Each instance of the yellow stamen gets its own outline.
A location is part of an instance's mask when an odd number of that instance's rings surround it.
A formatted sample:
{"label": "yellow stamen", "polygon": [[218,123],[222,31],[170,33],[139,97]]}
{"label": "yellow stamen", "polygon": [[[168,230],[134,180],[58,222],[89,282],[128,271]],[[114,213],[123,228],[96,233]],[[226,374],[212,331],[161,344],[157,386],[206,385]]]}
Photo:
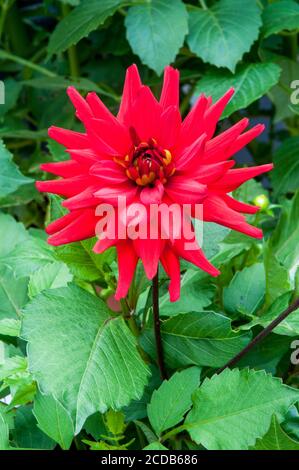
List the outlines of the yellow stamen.
{"label": "yellow stamen", "polygon": [[172,160],[172,156],[170,151],[166,149],[164,149],[165,157],[164,159],[163,157],[163,160],[166,166],[170,164]]}
{"label": "yellow stamen", "polygon": [[114,162],[115,162],[125,168],[127,167],[126,163],[121,159],[115,157],[113,158]]}

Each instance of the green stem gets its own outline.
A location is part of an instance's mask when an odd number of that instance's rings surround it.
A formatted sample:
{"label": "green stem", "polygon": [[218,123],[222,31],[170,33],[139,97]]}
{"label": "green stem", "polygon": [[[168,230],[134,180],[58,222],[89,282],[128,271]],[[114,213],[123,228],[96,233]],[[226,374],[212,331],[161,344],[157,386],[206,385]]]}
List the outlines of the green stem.
{"label": "green stem", "polygon": [[161,436],[160,441],[163,442],[176,435],[187,430],[188,428],[189,427],[185,424],[182,425],[177,427],[173,429],[167,433]]}
{"label": "green stem", "polygon": [[201,6],[204,10],[207,10],[208,8],[206,4],[205,0],[199,0],[199,2]]}
{"label": "green stem", "polygon": [[[67,51],[69,64],[69,68],[70,76],[73,77],[79,77],[80,75],[79,66],[76,47],[75,45],[69,47]],[[69,5],[68,4],[62,3],[62,13],[63,17],[65,17],[69,14],[71,10]]]}
{"label": "green stem", "polygon": [[290,55],[291,59],[297,62],[297,33],[294,33],[288,37],[289,47]]}
{"label": "green stem", "polygon": [[153,279],[152,284],[153,311],[154,323],[154,330],[156,343],[157,359],[158,364],[162,380],[167,380],[167,374],[165,365],[164,360],[163,347],[161,333],[161,324],[159,314],[159,273],[157,269],[157,273]]}
{"label": "green stem", "polygon": [[55,73],[43,67],[33,63],[32,62],[10,53],[0,49],[0,59],[6,59],[20,64],[38,72],[46,76],[53,78],[57,76]]}
{"label": "green stem", "polygon": [[9,0],[4,0],[3,4],[1,6],[0,24],[0,41],[1,43],[1,39],[3,32],[6,16],[8,12],[9,8],[10,5],[8,4],[10,3]]}

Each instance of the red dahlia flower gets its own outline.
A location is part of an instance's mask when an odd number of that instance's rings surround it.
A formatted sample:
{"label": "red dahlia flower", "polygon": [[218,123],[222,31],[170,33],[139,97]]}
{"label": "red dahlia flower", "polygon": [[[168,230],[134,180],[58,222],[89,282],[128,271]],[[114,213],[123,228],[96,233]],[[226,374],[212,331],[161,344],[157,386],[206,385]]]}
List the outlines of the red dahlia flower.
{"label": "red dahlia flower", "polygon": [[[221,134],[214,136],[217,123],[234,90],[230,89],[223,97],[213,104],[211,98],[201,95],[183,122],[179,110],[179,72],[171,67],[165,69],[163,88],[159,102],[149,88],[141,83],[137,68],[134,64],[127,71],[121,104],[117,117],[110,112],[95,93],[89,93],[85,100],[72,86],[66,90],[76,110],[76,116],[85,125],[85,132],[81,133],[50,126],[49,136],[66,147],[70,160],[57,163],[47,163],[42,165],[43,170],[60,177],[56,180],[37,182],[37,188],[41,191],[57,194],[66,198],[62,205],[69,210],[68,214],[50,224],[46,229],[51,245],[66,244],[95,236],[95,229],[100,217],[96,215],[96,207],[101,203],[109,203],[117,207],[118,196],[126,196],[127,205],[140,202],[148,207],[151,203],[203,205],[203,220],[217,223],[256,238],[262,238],[262,231],[248,224],[241,213],[254,214],[259,208],[235,200],[229,193],[248,180],[272,169],[272,164],[238,169],[232,169],[235,162],[230,158],[264,130],[264,126],[260,124],[245,132],[249,120],[245,118]],[[123,239],[106,237],[97,241],[93,250],[98,254],[115,244],[118,255],[119,277],[116,298],[123,298],[127,294],[139,257],[142,261],[147,276],[150,280],[156,275],[159,260],[170,278],[170,299],[174,301],[178,299],[180,291],[180,258],[184,258],[213,276],[217,276],[219,272],[205,257],[200,248],[188,250],[183,233],[180,238],[162,237],[160,232],[158,239]]]}

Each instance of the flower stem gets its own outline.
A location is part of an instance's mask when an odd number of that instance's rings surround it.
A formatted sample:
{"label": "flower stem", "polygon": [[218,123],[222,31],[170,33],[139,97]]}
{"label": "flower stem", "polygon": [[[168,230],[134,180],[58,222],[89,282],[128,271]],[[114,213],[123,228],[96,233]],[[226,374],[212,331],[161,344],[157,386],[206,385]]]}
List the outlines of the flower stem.
{"label": "flower stem", "polygon": [[222,372],[226,368],[234,366],[249,352],[253,349],[253,347],[261,341],[267,336],[285,319],[294,311],[299,307],[299,297],[293,303],[265,328],[261,332],[244,348],[234,357],[216,372],[218,374]]}
{"label": "flower stem", "polygon": [[157,355],[157,359],[161,377],[163,380],[167,379],[167,375],[164,362],[163,349],[161,334],[159,312],[159,275],[158,270],[152,282],[152,291],[153,307],[154,327]]}

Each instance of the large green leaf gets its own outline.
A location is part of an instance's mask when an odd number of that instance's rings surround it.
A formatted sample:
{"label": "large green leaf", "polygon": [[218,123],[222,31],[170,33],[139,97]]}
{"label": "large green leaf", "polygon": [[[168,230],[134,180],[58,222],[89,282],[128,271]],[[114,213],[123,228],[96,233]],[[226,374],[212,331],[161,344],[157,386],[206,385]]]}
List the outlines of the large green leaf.
{"label": "large green leaf", "polygon": [[238,67],[234,75],[229,72],[215,70],[208,73],[198,83],[196,89],[196,94],[204,93],[208,96],[212,96],[213,100],[217,100],[231,87],[235,87],[235,94],[223,112],[222,118],[227,117],[234,112],[247,107],[253,102],[261,97],[278,82],[280,73],[280,67],[272,63],[252,63],[250,64],[243,64]]}
{"label": "large green leaf", "polygon": [[223,293],[223,302],[225,310],[230,313],[233,317],[237,317],[240,314],[252,314],[257,311],[263,300],[265,295],[265,274],[264,265],[261,263],[257,263],[249,267],[244,268],[242,271],[238,271],[234,276],[228,287],[224,288]]}
{"label": "large green leaf", "polygon": [[290,31],[299,28],[299,6],[297,2],[290,0],[281,0],[278,2],[269,4],[263,11],[263,26],[262,31],[265,38],[273,34],[278,33],[284,30],[288,30]]}
{"label": "large green leaf", "polygon": [[203,282],[202,276],[202,272],[189,269],[184,274],[181,281],[181,292],[180,299],[174,303],[169,303],[169,294],[164,294],[160,299],[160,316],[173,316],[182,313],[193,311],[201,311],[206,307],[211,304],[215,291],[215,287],[208,281]]}
{"label": "large green leaf", "polygon": [[123,3],[122,0],[82,0],[80,4],[60,22],[58,24],[50,38],[48,46],[48,52],[50,55],[62,52],[78,42],[83,38],[88,36],[90,32],[98,28],[109,16],[113,15],[119,6]]}
{"label": "large green leaf", "polygon": [[118,409],[128,404],[131,400],[141,397],[149,372],[139,355],[136,348],[135,339],[121,317],[111,318],[104,302],[75,285],[64,288],[53,289],[38,295],[26,306],[22,332],[23,337],[28,341],[29,366],[43,393],[54,395],[70,413],[75,423],[76,432],[79,432],[88,416],[98,411],[104,412],[109,408]]}
{"label": "large green leaf", "polygon": [[51,395],[44,395],[39,392],[35,398],[33,413],[38,423],[38,426],[42,431],[59,444],[62,449],[66,450],[70,447],[74,434],[74,429],[72,420],[68,411],[64,408],[62,404]]}
{"label": "large green leaf", "polygon": [[57,261],[58,262],[49,263],[42,267],[37,271],[33,273],[30,277],[28,288],[28,293],[31,298],[46,289],[62,287],[66,286],[73,279],[73,275],[71,274],[67,265],[61,262]]}
{"label": "large green leaf", "polygon": [[0,409],[0,451],[7,450],[9,446],[9,429],[7,421],[4,415]]}
{"label": "large green leaf", "polygon": [[127,30],[127,38],[133,50],[140,58],[142,62],[157,72],[157,74],[161,74],[165,66],[174,61],[175,57],[183,43],[188,30],[187,13],[185,6],[181,0],[173,0],[170,2],[167,0],[152,0],[149,2],[134,6],[129,9],[125,22]]}
{"label": "large green leaf", "polygon": [[5,197],[10,194],[14,192],[23,185],[32,181],[34,181],[29,178],[23,176],[13,161],[11,153],[7,150],[2,140],[0,138],[0,198]]}
{"label": "large green leaf", "polygon": [[21,323],[21,321],[13,318],[5,318],[1,320],[0,321],[0,335],[10,336],[14,337],[18,337],[20,333]]}
{"label": "large green leaf", "polygon": [[269,450],[299,450],[299,442],[295,441],[287,435],[281,427],[275,415],[272,418],[271,426],[266,434],[262,439],[258,439],[255,445],[251,450],[264,450],[262,451]]}
{"label": "large green leaf", "polygon": [[189,24],[190,33],[187,40],[191,51],[205,61],[218,67],[228,67],[233,73],[237,63],[242,57],[244,53],[249,51],[253,42],[257,39],[260,26],[261,26],[261,12],[255,1],[249,0],[243,0],[241,9],[239,0],[220,0],[211,7],[206,9],[194,8],[190,9]]}
{"label": "large green leaf", "polygon": [[7,262],[7,256],[14,248],[17,244],[22,242],[29,238],[29,234],[27,233],[23,224],[17,222],[11,215],[0,212],[0,228],[1,226],[0,235],[0,262],[3,263]]}
{"label": "large green leaf", "polygon": [[16,279],[12,269],[3,265],[0,265],[0,319],[9,318],[16,318],[21,315],[21,309],[26,303],[28,299],[27,292],[28,278],[22,278]]}
{"label": "large green leaf", "polygon": [[206,379],[198,390],[193,396],[194,404],[185,421],[188,430],[192,439],[196,442],[211,450],[231,449],[233,450],[246,449],[254,444],[256,439],[264,435],[269,428],[272,416],[275,412],[280,423],[288,409],[294,403],[299,400],[299,391],[282,384],[281,380],[268,375],[263,371],[256,372],[246,369],[241,371],[237,369],[231,370],[227,369],[219,375],[215,375],[210,379]]}
{"label": "large green leaf", "polygon": [[182,420],[185,413],[190,409],[192,402],[191,396],[195,389],[198,387],[200,378],[200,368],[192,367],[180,372],[176,372],[169,380],[165,380],[158,389],[154,391],[150,402],[147,408],[149,421],[158,436],[165,430],[174,426]]}
{"label": "large green leaf", "polygon": [[13,432],[13,444],[18,448],[26,449],[45,450],[52,450],[55,446],[55,442],[51,439],[38,428],[36,420],[32,412],[32,406],[25,406],[17,409],[16,413],[15,422],[15,426]]}
{"label": "large green leaf", "polygon": [[[223,365],[243,348],[250,341],[250,335],[246,335],[234,332],[231,328],[231,322],[228,318],[214,312],[194,312],[178,315],[162,323],[162,335],[165,358],[167,365],[172,368],[183,367],[190,365],[217,367],[221,367]],[[151,356],[155,356],[155,342],[150,324],[141,338],[141,345]]]}
{"label": "large green leaf", "polygon": [[274,168],[271,174],[274,190],[276,196],[290,192],[294,192],[298,189],[299,173],[299,137],[291,137],[284,141],[282,144],[274,154],[273,158]]}

